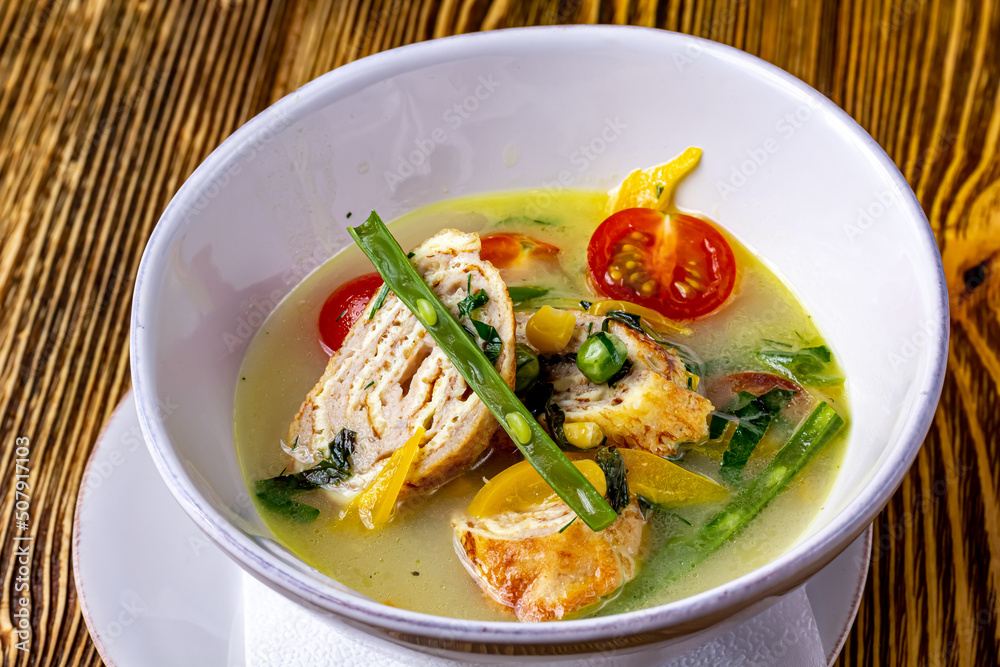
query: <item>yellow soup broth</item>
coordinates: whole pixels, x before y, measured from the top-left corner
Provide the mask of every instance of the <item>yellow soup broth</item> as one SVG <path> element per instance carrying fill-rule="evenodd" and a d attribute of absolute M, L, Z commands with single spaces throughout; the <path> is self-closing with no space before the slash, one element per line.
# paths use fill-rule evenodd
<path fill-rule="evenodd" d="M 514 613 L 489 599 L 464 569 L 454 549 L 451 516 L 463 512 L 485 481 L 519 459 L 513 455 L 493 453 L 480 465 L 432 493 L 407 502 L 386 527 L 371 532 L 338 518 L 342 507 L 323 491 L 310 491 L 296 498 L 322 510 L 317 521 L 297 524 L 260 507 L 261 515 L 278 540 L 316 569 L 376 601 L 419 612 L 484 621 L 515 621 Z M 317 319 L 325 299 L 339 284 L 373 269 L 359 249 L 353 245 L 327 262 L 297 287 L 271 314 L 247 350 L 236 393 L 235 412 L 236 450 L 247 485 L 252 489 L 256 481 L 280 474 L 290 463 L 279 445 L 303 399 L 323 373 L 328 357 L 319 343 Z M 413 247 L 445 227 L 473 232 L 519 232 L 560 247 L 560 270 L 538 267 L 505 276 L 509 287 L 528 285 L 550 289 L 543 299 L 565 308 L 581 299 L 596 300 L 587 278 L 586 249 L 590 236 L 606 216 L 607 195 L 602 192 L 567 192 L 552 194 L 533 191 L 499 193 L 449 200 L 424 207 L 389 224 L 404 249 Z M 694 333 L 675 339 L 692 349 L 708 366 L 704 381 L 741 370 L 763 370 L 749 361 L 765 340 L 820 345 L 823 339 L 809 315 L 775 274 L 728 235 L 739 269 L 734 295 L 719 311 L 689 324 Z M 822 507 L 840 466 L 847 428 L 842 430 L 792 481 L 765 510 L 716 553 L 681 578 L 654 590 L 642 591 L 636 607 L 649 607 L 695 594 L 741 576 L 777 557 L 795 543 Z M 761 470 L 795 426 L 777 420 L 745 468 L 748 479 Z M 688 450 L 681 465 L 718 480 L 720 449 L 709 445 Z M 808 388 L 810 392 L 828 401 L 846 420 L 849 408 L 842 384 Z M 645 532 L 644 552 L 652 551 L 668 537 L 674 523 L 652 522 Z M 725 504 L 684 508 L 675 513 L 696 526 L 704 523 Z M 601 613 L 597 605 L 582 615 Z"/>

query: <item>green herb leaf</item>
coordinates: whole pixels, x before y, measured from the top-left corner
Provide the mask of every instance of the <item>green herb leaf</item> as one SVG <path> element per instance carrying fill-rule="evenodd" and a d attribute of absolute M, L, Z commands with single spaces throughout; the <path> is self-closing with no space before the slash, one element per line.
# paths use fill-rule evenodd
<path fill-rule="evenodd" d="M 468 279 L 467 295 L 458 303 L 459 311 L 459 317 L 470 317 L 473 311 L 483 306 L 489 301 L 489 297 L 482 289 L 473 294 L 471 290 L 471 274 L 469 274 Z"/>
<path fill-rule="evenodd" d="M 606 318 L 602 324 L 602 331 L 608 331 L 609 320 L 616 321 L 644 335 L 648 335 L 642 326 L 642 320 L 640 316 L 622 311 L 610 311 L 604 315 Z"/>
<path fill-rule="evenodd" d="M 564 431 L 565 413 L 556 403 L 551 401 L 551 395 L 545 407 L 546 420 L 553 439 L 562 449 L 577 449 L 569 443 Z"/>
<path fill-rule="evenodd" d="M 534 418 L 544 414 L 554 391 L 552 383 L 536 382 L 528 390 L 522 399 L 523 404 Z"/>
<path fill-rule="evenodd" d="M 623 458 L 616 447 L 601 447 L 595 455 L 595 461 L 604 473 L 607 485 L 606 499 L 611 507 L 620 514 L 621 510 L 628 506 L 630 498 L 625 465 Z"/>
<path fill-rule="evenodd" d="M 728 426 L 732 423 L 738 423 L 738 419 L 732 415 L 716 411 L 711 414 L 709 424 L 709 440 L 717 440 L 723 437 Z"/>
<path fill-rule="evenodd" d="M 762 350 L 757 353 L 758 358 L 767 366 L 806 385 L 820 386 L 825 385 L 840 385 L 844 378 L 828 374 L 827 366 L 834 360 L 828 346 L 821 345 L 792 350 L 790 345 L 778 343 L 788 349 L 774 350 Z M 764 341 L 773 344 L 776 341 Z"/>
<path fill-rule="evenodd" d="M 291 499 L 290 495 L 307 489 L 289 491 L 282 483 L 273 484 L 277 477 L 270 480 L 260 480 L 255 484 L 256 495 L 261 504 L 270 511 L 298 523 L 308 523 L 315 520 L 321 512 L 317 508 Z"/>
<path fill-rule="evenodd" d="M 720 474 L 727 481 L 733 484 L 740 482 L 743 469 L 776 414 L 784 409 L 797 392 L 790 390 L 775 388 L 758 397 L 754 397 L 732 413 L 739 421 L 724 454 Z M 744 391 L 737 400 L 745 401 Z"/>
<path fill-rule="evenodd" d="M 389 288 L 387 284 L 383 283 L 378 293 L 374 302 L 368 318 L 370 320 L 375 317 L 376 312 L 382 308 L 389 292 Z"/>
<path fill-rule="evenodd" d="M 614 388 L 617 383 L 627 376 L 632 369 L 634 365 L 632 361 L 626 358 L 620 370 L 607 380 L 607 383 L 610 388 Z"/>
<path fill-rule="evenodd" d="M 508 288 L 509 297 L 515 304 L 524 302 L 533 299 L 542 297 L 549 293 L 550 289 L 530 286 L 516 286 Z"/>
<path fill-rule="evenodd" d="M 257 496 L 264 505 L 273 511 L 297 521 L 312 521 L 320 513 L 315 508 L 292 500 L 293 495 L 315 489 L 325 485 L 337 484 L 353 476 L 350 456 L 354 453 L 356 433 L 344 427 L 330 444 L 328 456 L 313 467 L 298 473 L 288 474 L 283 473 L 276 477 L 259 481 L 255 484 Z M 297 447 L 298 437 L 294 443 Z"/>
<path fill-rule="evenodd" d="M 472 322 L 478 335 L 485 343 L 483 351 L 490 363 L 495 364 L 502 350 L 502 341 L 498 333 L 494 327 L 483 322 L 473 319 Z"/>

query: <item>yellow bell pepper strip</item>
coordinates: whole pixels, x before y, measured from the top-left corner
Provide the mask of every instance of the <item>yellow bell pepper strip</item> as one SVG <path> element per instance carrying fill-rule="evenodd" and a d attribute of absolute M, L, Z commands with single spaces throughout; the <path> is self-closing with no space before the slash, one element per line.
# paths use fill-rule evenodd
<path fill-rule="evenodd" d="M 356 509 L 363 524 L 370 530 L 380 528 L 392 518 L 396 507 L 398 496 L 425 434 L 424 427 L 418 427 L 412 436 L 392 454 L 383 468 L 371 483 L 358 495 L 353 499 L 346 509 L 346 514 Z"/>
<path fill-rule="evenodd" d="M 573 334 L 576 323 L 575 315 L 571 312 L 555 309 L 545 304 L 530 318 L 526 326 L 525 332 L 528 342 L 536 349 L 546 354 L 553 354 L 562 351 L 569 342 Z"/>
<path fill-rule="evenodd" d="M 730 494 L 727 488 L 708 478 L 690 471 L 668 460 L 643 450 L 631 449 L 618 449 L 625 462 L 627 471 L 626 476 L 632 493 L 644 497 L 656 506 L 666 509 L 687 505 L 718 501 L 726 498 Z"/>
<path fill-rule="evenodd" d="M 653 310 L 630 302 L 618 300 L 602 300 L 590 303 L 587 309 L 588 314 L 598 316 L 604 316 L 611 312 L 618 311 L 640 316 L 653 330 L 666 334 L 689 335 L 693 332 L 690 328 L 668 319 L 661 314 Z"/>
<path fill-rule="evenodd" d="M 611 525 L 618 516 L 604 498 L 578 469 L 574 467 L 491 364 L 477 344 L 423 279 L 377 214 L 373 211 L 364 224 L 348 230 L 394 293 L 418 319 L 440 348 L 448 357 L 467 383 L 515 442 L 518 448 L 549 485 L 592 530 L 599 531 Z M 421 314 L 416 302 L 421 299 L 426 300 L 435 312 L 434 324 Z M 530 438 L 527 442 L 510 424 L 515 423 L 518 431 L 527 423 Z M 511 414 L 518 414 L 522 419 L 510 420 Z"/>
<path fill-rule="evenodd" d="M 642 170 L 635 170 L 615 189 L 609 192 L 608 215 L 629 208 L 652 208 L 664 212 L 670 212 L 673 208 L 673 199 L 674 193 L 681 180 L 697 167 L 703 154 L 701 148 L 691 147 L 668 163 Z"/>
<path fill-rule="evenodd" d="M 528 461 L 523 461 L 504 470 L 491 479 L 477 494 L 467 509 L 472 516 L 479 518 L 494 516 L 509 511 L 525 511 L 556 499 L 556 495 L 549 486 Z M 572 462 L 602 496 L 606 494 L 606 484 L 604 474 L 594 461 L 585 459 Z"/>

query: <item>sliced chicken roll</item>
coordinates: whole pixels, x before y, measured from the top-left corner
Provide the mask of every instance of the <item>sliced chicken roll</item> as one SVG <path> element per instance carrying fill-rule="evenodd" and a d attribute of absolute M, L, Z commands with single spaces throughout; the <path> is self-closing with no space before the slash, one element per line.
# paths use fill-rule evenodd
<path fill-rule="evenodd" d="M 617 321 L 609 322 L 609 331 L 621 339 L 627 348 L 627 356 L 633 365 L 629 373 L 613 386 L 592 383 L 577 367 L 573 356 L 587 338 L 589 330 L 600 331 L 605 318 L 576 312 L 576 329 L 562 357 L 547 357 L 538 380 L 553 383 L 553 400 L 565 413 L 566 423 L 593 422 L 600 426 L 610 441 L 632 448 L 643 449 L 662 456 L 676 456 L 681 444 L 701 441 L 708 437 L 708 415 L 714 408 L 709 400 L 688 388 L 689 376 L 682 361 L 674 351 L 664 347 L 645 335 Z M 517 342 L 530 344 L 524 331 L 532 313 L 519 313 L 517 317 Z"/>
<path fill-rule="evenodd" d="M 594 532 L 560 501 L 544 505 L 527 512 L 507 512 L 496 517 L 477 519 L 465 517 L 453 521 L 456 550 L 466 568 L 484 591 L 499 603 L 512 608 L 519 621 L 529 622 L 557 620 L 596 603 L 603 597 L 611 594 L 635 576 L 644 520 L 635 502 L 625 508 L 614 524 L 599 532 Z"/>
<path fill-rule="evenodd" d="M 400 497 L 417 490 L 434 490 L 472 465 L 483 454 L 498 423 L 419 322 L 392 292 L 370 320 L 368 316 L 378 299 L 377 295 L 349 331 L 341 347 L 330 359 L 324 374 L 305 399 L 289 429 L 288 442 L 298 444 L 290 453 L 295 459 L 293 471 L 305 470 L 328 455 L 330 443 L 343 427 L 356 433 L 356 445 L 351 460 L 353 476 L 336 486 L 335 490 L 350 497 L 358 493 L 379 473 L 389 456 L 422 426 L 427 430 Z M 480 258 L 479 236 L 445 229 L 415 249 L 412 262 L 427 283 L 457 317 L 459 302 L 471 291 L 484 290 L 490 300 L 475 312 L 475 318 L 496 328 L 503 347 L 494 367 L 511 387 L 515 379 L 514 317 L 507 289 L 495 267 Z"/>

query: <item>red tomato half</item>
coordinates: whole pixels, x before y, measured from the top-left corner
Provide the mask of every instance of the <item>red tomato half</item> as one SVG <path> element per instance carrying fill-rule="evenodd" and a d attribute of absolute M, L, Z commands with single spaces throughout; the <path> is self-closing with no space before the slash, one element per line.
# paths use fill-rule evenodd
<path fill-rule="evenodd" d="M 346 335 L 351 326 L 364 311 L 367 304 L 384 282 L 378 273 L 373 272 L 353 279 L 337 288 L 327 299 L 320 313 L 319 320 L 320 341 L 327 353 L 332 355 L 341 346 Z"/>
<path fill-rule="evenodd" d="M 736 265 L 733 251 L 721 233 L 706 221 L 685 214 L 673 214 L 667 220 L 665 214 L 649 208 L 631 208 L 614 213 L 601 224 L 591 238 L 588 248 L 588 262 L 592 280 L 599 292 L 611 298 L 628 301 L 653 309 L 674 320 L 692 319 L 712 313 L 728 299 L 736 282 Z"/>
<path fill-rule="evenodd" d="M 504 268 L 525 259 L 539 259 L 549 261 L 555 261 L 560 251 L 558 247 L 538 240 L 522 233 L 496 233 L 481 237 L 482 248 L 481 257 L 490 262 L 498 269 Z"/>

